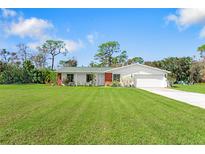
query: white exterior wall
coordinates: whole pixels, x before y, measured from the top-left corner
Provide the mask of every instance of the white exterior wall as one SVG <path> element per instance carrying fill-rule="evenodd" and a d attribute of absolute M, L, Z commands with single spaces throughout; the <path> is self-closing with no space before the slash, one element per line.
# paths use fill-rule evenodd
<path fill-rule="evenodd" d="M 167 87 L 167 80 L 165 76 L 166 72 L 163 72 L 159 70 L 146 67 L 138 65 L 131 65 L 126 67 L 123 67 L 118 69 L 114 69 L 110 71 L 111 73 L 116 74 L 120 74 L 121 76 L 121 81 L 122 86 L 127 86 L 144 87 Z"/>
<path fill-rule="evenodd" d="M 61 75 L 62 81 L 66 80 L 67 76 L 68 73 L 61 73 Z"/>
<path fill-rule="evenodd" d="M 100 86 L 101 86 L 105 84 L 105 74 L 103 73 L 100 73 L 96 74 L 96 84 Z"/>
<path fill-rule="evenodd" d="M 78 85 L 85 85 L 87 84 L 86 79 L 86 74 L 91 74 L 89 73 L 62 73 L 62 80 L 66 80 L 67 76 L 67 74 L 74 74 L 74 82 Z M 104 74 L 105 73 L 98 73 L 94 74 L 96 75 L 96 85 L 104 85 L 104 79 L 105 81 Z"/>
<path fill-rule="evenodd" d="M 78 85 L 85 85 L 86 83 L 86 73 L 74 73 L 74 82 Z"/>

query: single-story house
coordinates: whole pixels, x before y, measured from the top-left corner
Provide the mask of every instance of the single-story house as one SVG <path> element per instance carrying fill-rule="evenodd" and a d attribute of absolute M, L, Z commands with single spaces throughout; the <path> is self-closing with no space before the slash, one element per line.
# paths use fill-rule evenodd
<path fill-rule="evenodd" d="M 149 66 L 140 64 L 132 64 L 130 65 L 115 68 L 105 67 L 63 67 L 57 70 L 58 76 L 58 80 L 62 83 L 78 85 L 87 85 L 92 84 L 97 86 L 110 85 L 114 82 L 118 82 L 123 86 L 144 87 L 168 87 L 167 74 L 170 72 L 168 71 Z"/>

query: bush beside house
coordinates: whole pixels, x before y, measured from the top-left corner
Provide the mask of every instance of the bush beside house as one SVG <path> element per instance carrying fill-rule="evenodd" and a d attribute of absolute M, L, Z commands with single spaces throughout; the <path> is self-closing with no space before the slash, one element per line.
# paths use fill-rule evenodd
<path fill-rule="evenodd" d="M 46 68 L 40 69 L 35 68 L 31 61 L 27 60 L 23 62 L 22 66 L 10 63 L 6 63 L 0 62 L 0 84 L 9 84 L 28 83 L 36 83 L 40 84 L 51 83 L 55 84 L 56 82 L 56 73 Z"/>

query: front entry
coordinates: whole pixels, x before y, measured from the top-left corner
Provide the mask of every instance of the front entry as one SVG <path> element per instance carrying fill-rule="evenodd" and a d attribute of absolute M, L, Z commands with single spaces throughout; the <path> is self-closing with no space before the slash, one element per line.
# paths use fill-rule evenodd
<path fill-rule="evenodd" d="M 105 85 L 111 85 L 112 83 L 112 73 L 105 73 Z"/>

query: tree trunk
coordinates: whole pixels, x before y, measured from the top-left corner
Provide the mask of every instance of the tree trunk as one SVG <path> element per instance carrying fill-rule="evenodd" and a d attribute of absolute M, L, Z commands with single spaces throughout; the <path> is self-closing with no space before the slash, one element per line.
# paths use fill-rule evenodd
<path fill-rule="evenodd" d="M 52 71 L 54 67 L 54 56 L 52 56 Z"/>
<path fill-rule="evenodd" d="M 112 57 L 109 57 L 108 62 L 109 67 L 113 66 L 112 65 Z"/>

